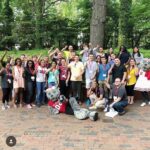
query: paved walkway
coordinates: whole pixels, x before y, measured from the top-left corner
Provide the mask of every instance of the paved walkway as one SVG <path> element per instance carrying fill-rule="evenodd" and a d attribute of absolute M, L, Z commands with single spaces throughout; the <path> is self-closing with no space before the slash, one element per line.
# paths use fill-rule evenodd
<path fill-rule="evenodd" d="M 54 116 L 49 116 L 48 110 L 46 106 L 39 108 L 35 108 L 31 110 L 27 110 L 26 108 L 11 109 L 4 111 L 0 110 L 0 150 L 150 150 L 150 106 L 142 107 L 138 106 L 141 104 L 138 101 L 135 105 L 127 107 L 128 113 L 123 116 L 118 116 L 113 119 L 105 118 L 104 113 L 100 111 L 100 118 L 97 122 L 93 122 L 89 120 L 82 121 L 78 120 L 72 116 L 61 114 Z M 15 136 L 17 140 L 17 144 L 13 147 L 9 147 L 5 144 L 6 138 L 11 135 Z"/>

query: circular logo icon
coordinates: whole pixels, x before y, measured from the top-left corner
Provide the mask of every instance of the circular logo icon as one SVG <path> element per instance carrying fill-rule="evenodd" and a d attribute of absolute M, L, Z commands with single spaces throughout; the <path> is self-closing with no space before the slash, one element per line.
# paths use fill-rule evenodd
<path fill-rule="evenodd" d="M 9 136 L 8 138 L 7 136 L 6 143 L 7 145 L 11 147 L 15 146 L 16 144 L 16 138 L 13 136 Z"/>

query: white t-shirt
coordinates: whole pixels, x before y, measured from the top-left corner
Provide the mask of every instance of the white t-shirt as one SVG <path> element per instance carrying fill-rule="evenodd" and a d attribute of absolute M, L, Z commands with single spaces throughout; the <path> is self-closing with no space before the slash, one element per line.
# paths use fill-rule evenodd
<path fill-rule="evenodd" d="M 45 82 L 46 80 L 46 76 L 47 68 L 46 67 L 42 68 L 41 66 L 38 66 L 36 76 L 36 82 Z"/>

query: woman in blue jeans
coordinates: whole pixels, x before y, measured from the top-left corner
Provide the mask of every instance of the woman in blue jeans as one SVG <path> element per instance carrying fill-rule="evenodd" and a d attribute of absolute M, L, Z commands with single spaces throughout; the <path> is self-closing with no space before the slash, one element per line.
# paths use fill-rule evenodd
<path fill-rule="evenodd" d="M 25 96 L 26 96 L 25 98 L 28 110 L 29 109 L 33 108 L 32 107 L 32 104 L 34 100 L 35 93 L 36 79 L 36 73 L 34 65 L 34 62 L 32 60 L 28 60 L 27 63 L 27 65 L 24 72 L 25 82 L 25 94 L 26 92 Z"/>
<path fill-rule="evenodd" d="M 46 87 L 46 80 L 47 68 L 45 66 L 45 61 L 42 59 L 39 64 L 39 65 L 36 70 L 36 103 L 37 107 L 39 107 L 43 104 L 45 103 L 45 93 L 44 91 Z"/>

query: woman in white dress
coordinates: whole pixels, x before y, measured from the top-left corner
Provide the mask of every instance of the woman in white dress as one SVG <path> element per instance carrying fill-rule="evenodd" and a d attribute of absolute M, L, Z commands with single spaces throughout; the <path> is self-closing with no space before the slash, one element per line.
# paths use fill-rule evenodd
<path fill-rule="evenodd" d="M 147 76 L 147 74 L 146 76 L 148 70 L 150 70 L 147 68 L 150 68 L 150 64 L 146 64 L 144 61 L 143 64 L 139 72 L 139 77 L 134 88 L 134 90 L 139 91 L 141 91 L 141 93 L 143 97 L 143 103 L 141 105 L 142 107 L 146 105 L 147 104 L 149 104 L 150 106 L 150 99 L 149 95 L 150 89 L 150 81 Z"/>

